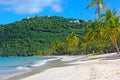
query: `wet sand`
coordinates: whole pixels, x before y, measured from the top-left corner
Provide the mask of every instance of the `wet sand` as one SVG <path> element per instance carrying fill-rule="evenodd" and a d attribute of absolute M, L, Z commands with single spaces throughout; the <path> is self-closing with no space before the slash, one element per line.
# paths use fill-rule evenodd
<path fill-rule="evenodd" d="M 23 74 L 22 74 L 8 78 L 7 80 L 19 80 L 23 78 L 30 77 L 28 76 L 34 75 L 48 69 L 58 67 L 70 66 L 72 64 L 66 64 L 63 62 L 59 60 L 54 60 L 56 61 L 47 62 L 46 64 L 39 67 L 35 68 L 30 72 Z"/>

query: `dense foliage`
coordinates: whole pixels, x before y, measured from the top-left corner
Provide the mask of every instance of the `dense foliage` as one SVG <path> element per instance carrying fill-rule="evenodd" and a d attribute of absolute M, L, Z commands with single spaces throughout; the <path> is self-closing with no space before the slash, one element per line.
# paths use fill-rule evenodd
<path fill-rule="evenodd" d="M 119 40 L 120 28 L 119 17 L 114 14 L 114 11 L 112 14 L 111 10 L 106 10 L 105 14 L 100 18 L 96 20 L 92 21 L 77 20 L 77 19 L 66 18 L 55 16 L 43 16 L 39 17 L 37 16 L 29 18 L 26 18 L 21 21 L 16 22 L 9 24 L 4 25 L 0 25 L 0 56 L 23 56 L 42 55 L 72 55 L 87 54 L 94 55 L 103 53 L 116 52 L 116 51 L 119 52 L 119 46 L 120 38 Z"/>
<path fill-rule="evenodd" d="M 84 26 L 85 35 L 81 36 L 83 37 L 78 38 L 77 34 L 73 33 L 67 37 L 65 42 L 57 42 L 55 45 L 54 43 L 54 48 L 57 53 L 62 54 L 81 54 L 85 53 L 91 55 L 101 54 L 103 53 L 118 52 L 116 53 L 120 54 L 119 48 L 120 44 L 120 16 L 116 15 L 116 11 L 114 10 L 106 9 L 105 13 L 100 16 L 102 17 L 99 17 L 99 18 L 92 21 L 89 21 L 85 27 Z"/>
<path fill-rule="evenodd" d="M 72 32 L 76 32 L 77 35 L 78 33 L 78 37 L 82 37 L 85 33 L 85 30 L 83 30 L 83 26 L 84 28 L 86 24 L 86 21 L 74 19 L 66 18 L 55 16 L 44 16 L 38 17 L 40 16 L 37 16 L 29 18 L 29 17 L 22 20 L 23 21 L 18 21 L 13 23 L 4 25 L 0 25 L 0 56 L 19 56 L 36 55 L 47 55 L 55 52 L 54 51 L 54 50 L 50 48 L 54 45 L 53 44 L 59 41 L 65 41 L 66 37 L 72 33 Z"/>
<path fill-rule="evenodd" d="M 62 42 L 60 41 L 54 44 L 53 47 L 54 50 L 61 55 L 67 55 L 65 54 L 69 55 L 67 54 L 71 55 L 72 53 L 72 55 L 76 54 L 80 54 L 79 50 L 80 52 L 79 43 L 79 38 L 77 34 L 73 32 L 66 38 L 66 41 Z"/>

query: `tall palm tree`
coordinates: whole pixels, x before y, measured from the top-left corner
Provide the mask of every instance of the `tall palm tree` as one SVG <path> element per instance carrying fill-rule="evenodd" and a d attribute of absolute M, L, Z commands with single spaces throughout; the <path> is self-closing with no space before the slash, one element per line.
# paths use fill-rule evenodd
<path fill-rule="evenodd" d="M 120 19 L 120 16 L 118 16 L 116 15 L 116 11 L 114 10 L 107 9 L 104 16 L 103 15 L 102 21 L 104 22 L 104 26 L 102 30 L 101 28 L 102 34 L 103 36 L 110 39 L 113 44 L 114 45 L 116 49 L 118 54 L 120 54 L 117 42 L 118 37 L 120 34 L 120 21 L 119 23 Z"/>
<path fill-rule="evenodd" d="M 118 37 L 120 34 L 120 21 L 119 23 L 120 19 L 120 16 L 118 16 L 116 15 L 116 11 L 114 10 L 107 9 L 103 17 L 98 19 L 99 20 L 96 20 L 90 23 L 91 24 L 87 26 L 90 26 L 90 29 L 88 30 L 87 37 L 88 39 L 92 39 L 97 41 L 101 41 L 99 40 L 106 38 L 110 40 L 116 49 L 117 53 L 120 54 L 117 42 Z"/>
<path fill-rule="evenodd" d="M 87 6 L 87 10 L 89 8 L 94 8 L 92 7 L 97 6 L 97 8 L 95 12 L 95 16 L 97 13 L 99 18 L 100 18 L 100 11 L 103 10 L 104 10 L 105 3 L 104 0 L 92 0 L 92 2 Z"/>

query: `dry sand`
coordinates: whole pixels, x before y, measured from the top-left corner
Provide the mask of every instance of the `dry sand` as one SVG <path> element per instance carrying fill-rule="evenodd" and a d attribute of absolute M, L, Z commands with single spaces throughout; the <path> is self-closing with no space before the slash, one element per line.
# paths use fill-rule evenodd
<path fill-rule="evenodd" d="M 120 80 L 120 57 L 114 53 L 110 53 L 112 54 L 107 54 L 95 56 L 90 57 L 84 56 L 85 57 L 77 56 L 63 56 L 61 60 L 61 61 L 68 62 L 70 62 L 66 64 L 75 64 L 71 66 L 60 67 L 56 68 L 51 68 L 44 71 L 40 73 L 30 76 L 26 78 L 20 79 L 23 80 Z"/>

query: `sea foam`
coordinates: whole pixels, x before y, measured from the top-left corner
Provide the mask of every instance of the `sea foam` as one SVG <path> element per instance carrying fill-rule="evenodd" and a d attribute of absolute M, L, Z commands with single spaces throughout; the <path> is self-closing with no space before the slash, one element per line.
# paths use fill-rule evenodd
<path fill-rule="evenodd" d="M 30 68 L 21 66 L 16 67 L 17 70 L 30 70 Z"/>
<path fill-rule="evenodd" d="M 48 62 L 60 59 L 58 58 L 51 58 L 53 59 L 41 60 L 37 61 L 30 66 L 33 67 L 38 67 L 43 65 L 47 63 Z"/>

